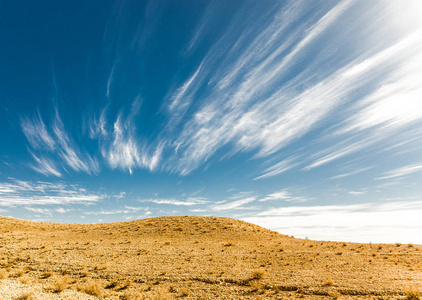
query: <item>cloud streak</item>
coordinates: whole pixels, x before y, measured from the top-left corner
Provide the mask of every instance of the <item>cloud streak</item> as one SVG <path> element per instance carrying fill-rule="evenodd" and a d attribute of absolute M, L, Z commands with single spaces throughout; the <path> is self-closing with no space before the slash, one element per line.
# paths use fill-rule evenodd
<path fill-rule="evenodd" d="M 320 67 L 321 62 L 316 58 L 305 67 L 297 65 L 316 44 L 327 52 L 339 37 L 335 35 L 327 41 L 327 32 L 332 33 L 333 26 L 342 26 L 342 16 L 358 13 L 365 8 L 354 1 L 343 1 L 328 10 L 312 24 L 290 33 L 302 37 L 297 39 L 276 26 L 279 22 L 277 18 L 251 34 L 247 40 L 241 34 L 235 42 L 229 42 L 230 33 L 226 33 L 213 49 L 206 55 L 201 64 L 207 69 L 209 65 L 213 74 L 226 74 L 219 78 L 215 75 L 210 80 L 208 73 L 196 73 L 178 89 L 184 93 L 194 79 L 196 83 L 207 87 L 207 97 L 198 100 L 202 104 L 186 123 L 174 143 L 176 150 L 170 169 L 186 175 L 211 158 L 218 150 L 230 144 L 233 152 L 257 151 L 255 158 L 266 157 L 280 151 L 321 127 L 327 120 L 334 119 L 341 113 L 349 116 L 343 128 L 331 135 L 336 137 L 331 150 L 308 165 L 306 171 L 370 147 L 384 138 L 374 139 L 374 134 L 357 135 L 356 129 L 361 132 L 370 127 L 381 126 L 385 128 L 404 128 L 422 120 L 419 107 L 420 85 L 420 65 L 421 35 L 419 31 L 406 35 L 400 40 L 393 40 L 383 48 L 352 55 L 338 62 L 333 61 L 335 67 L 325 71 L 325 75 L 320 78 L 310 75 Z M 260 179 L 280 174 L 296 166 L 290 161 L 276 163 L 265 170 L 262 175 L 254 179 Z M 218 53 L 223 51 L 224 45 L 234 44 L 243 50 L 223 61 L 234 61 L 227 65 L 219 65 Z M 283 21 L 283 28 L 289 28 L 290 22 L 307 11 L 298 4 L 283 7 L 278 15 L 288 12 L 296 13 Z M 377 87 L 360 101 L 356 102 L 355 93 L 368 87 L 368 82 Z M 341 147 L 335 148 L 340 135 L 350 135 L 350 131 L 356 134 L 355 139 L 345 140 Z M 264 43 L 267 54 L 260 60 L 253 59 Z M 362 38 L 365 32 L 353 31 L 352 41 Z M 243 44 L 255 35 L 250 47 Z M 386 10 L 381 10 L 375 18 L 382 18 Z M 395 109 L 400 101 L 404 101 L 408 104 Z M 285 75 L 302 70 L 292 78 Z M 320 45 L 323 40 L 328 43 L 326 47 Z M 331 57 L 323 57 L 327 63 Z"/>
<path fill-rule="evenodd" d="M 103 157 L 112 169 L 118 168 L 124 170 L 128 170 L 131 175 L 135 168 L 145 168 L 153 171 L 157 169 L 159 165 L 162 156 L 162 152 L 165 144 L 163 142 L 159 142 L 155 149 L 147 144 L 148 143 L 141 144 L 137 135 L 136 128 L 135 119 L 141 107 L 142 103 L 138 97 L 132 104 L 130 112 L 128 116 L 124 117 L 123 112 L 119 113 L 113 127 L 114 129 L 111 138 L 100 139 L 101 147 L 101 152 Z"/>
<path fill-rule="evenodd" d="M 92 204 L 105 198 L 103 195 L 88 193 L 83 189 L 74 185 L 68 185 L 61 183 L 53 183 L 37 181 L 24 181 L 15 180 L 7 182 L 0 182 L 0 206 L 7 206 L 11 207 L 18 206 L 32 206 L 57 205 Z M 31 207 L 29 210 L 35 211 Z"/>
<path fill-rule="evenodd" d="M 75 171 L 82 171 L 89 174 L 98 173 L 99 169 L 99 165 L 97 161 L 87 154 L 82 155 L 79 149 L 71 139 L 66 132 L 62 121 L 57 110 L 51 130 L 54 134 L 50 134 L 41 118 L 40 114 L 31 120 L 22 118 L 21 123 L 22 130 L 26 137 L 32 148 L 31 155 L 36 163 L 28 166 L 37 172 L 47 176 L 54 176 L 61 177 L 63 172 L 59 169 L 59 165 L 64 165 L 68 166 Z M 61 157 L 62 164 L 56 162 L 55 156 Z"/>
<path fill-rule="evenodd" d="M 274 193 L 270 194 L 265 197 L 260 199 L 259 202 L 274 201 L 280 201 L 280 200 L 288 202 L 302 202 L 309 201 L 310 199 L 306 197 L 302 196 L 294 196 L 292 193 L 291 189 L 287 188 Z"/>
<path fill-rule="evenodd" d="M 292 234 L 298 237 L 304 238 L 311 235 L 313 239 L 324 240 L 351 241 L 356 242 L 386 242 L 393 243 L 398 241 L 407 242 L 420 243 L 421 239 L 415 240 L 422 227 L 422 223 L 419 216 L 422 211 L 422 201 L 401 201 L 377 204 L 332 205 L 320 206 L 298 206 L 277 208 L 269 209 L 257 214 L 256 216 L 244 217 L 244 220 L 250 222 L 284 233 Z M 355 221 L 360 219 L 360 223 Z"/>
<path fill-rule="evenodd" d="M 56 110 L 56 117 L 53 126 L 53 130 L 60 145 L 59 154 L 63 159 L 66 163 L 69 166 L 75 171 L 81 171 L 85 172 L 89 174 L 93 173 L 97 173 L 99 169 L 98 163 L 88 155 L 85 155 L 85 159 L 81 159 L 81 155 L 75 145 L 73 144 L 65 131 L 64 126 Z"/>
<path fill-rule="evenodd" d="M 36 165 L 30 165 L 31 168 L 37 172 L 42 174 L 48 176 L 52 175 L 53 176 L 61 177 L 62 175 L 57 168 L 55 164 L 50 158 L 44 157 L 38 158 L 35 154 L 31 153 L 36 163 Z"/>
<path fill-rule="evenodd" d="M 31 146 L 36 149 L 45 148 L 48 150 L 53 150 L 55 147 L 55 142 L 50 134 L 41 118 L 39 112 L 36 117 L 32 118 L 21 118 L 21 127 L 23 132 Z"/>
<path fill-rule="evenodd" d="M 409 165 L 392 170 L 384 173 L 382 177 L 375 178 L 379 180 L 390 179 L 394 179 L 406 176 L 417 172 L 421 172 L 422 170 L 422 165 L 420 162 L 419 164 L 415 164 Z"/>
<path fill-rule="evenodd" d="M 46 126 L 39 114 L 33 118 L 21 118 L 21 128 L 31 148 L 31 154 L 35 163 L 30 165 L 33 170 L 48 176 L 63 176 L 68 170 L 96 174 L 100 172 L 100 162 L 112 169 L 127 171 L 131 174 L 137 169 L 171 172 L 185 176 L 212 160 L 225 159 L 244 153 L 261 163 L 261 170 L 253 180 L 264 180 L 292 170 L 307 172 L 380 146 L 385 149 L 405 141 L 402 132 L 419 129 L 422 122 L 422 74 L 422 23 L 416 22 L 414 27 L 407 25 L 406 19 L 392 20 L 398 16 L 405 16 L 409 8 L 381 0 L 377 10 L 371 9 L 367 3 L 351 0 L 320 4 L 316 10 L 306 1 L 271 4 L 264 10 L 252 2 L 242 5 L 222 32 L 202 56 L 196 56 L 192 69 L 183 74 L 184 82 L 173 82 L 158 106 L 160 120 L 149 135 L 140 126 L 141 96 L 136 96 L 127 114 L 122 108 L 113 117 L 111 91 L 119 91 L 117 83 L 122 84 L 119 59 L 113 59 L 105 83 L 105 97 L 109 104 L 88 121 L 88 137 L 97 140 L 100 155 L 88 153 L 66 129 L 57 111 L 51 128 Z M 193 55 L 213 25 L 213 16 L 217 14 L 217 7 L 213 4 L 207 7 L 185 49 L 184 55 Z M 360 22 L 351 27 L 348 21 L 360 16 Z M 257 26 L 249 26 L 250 14 L 256 21 Z M 118 24 L 122 24 L 123 12 L 118 10 Z"/>
<path fill-rule="evenodd" d="M 157 204 L 162 205 L 186 206 L 191 206 L 205 204 L 209 202 L 205 198 L 189 197 L 186 199 L 182 200 L 163 198 L 152 199 L 148 199 L 138 200 L 141 202 L 148 202 Z"/>

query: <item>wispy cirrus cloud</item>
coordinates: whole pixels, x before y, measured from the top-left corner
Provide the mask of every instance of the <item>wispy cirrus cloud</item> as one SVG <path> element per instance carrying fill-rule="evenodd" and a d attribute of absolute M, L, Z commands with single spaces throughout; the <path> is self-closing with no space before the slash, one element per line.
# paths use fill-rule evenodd
<path fill-rule="evenodd" d="M 144 168 L 154 171 L 159 167 L 166 144 L 165 141 L 158 141 L 155 145 L 145 140 L 141 143 L 141 139 L 137 134 L 137 128 L 135 119 L 140 109 L 142 103 L 138 98 L 133 102 L 128 115 L 120 112 L 113 123 L 107 120 L 107 106 L 102 111 L 98 120 L 94 117 L 88 120 L 88 134 L 91 139 L 97 139 L 101 156 L 111 169 L 117 169 L 128 170 L 131 174 L 135 168 Z M 39 115 L 34 120 L 22 119 L 21 124 L 24 133 L 33 149 L 30 151 L 35 163 L 28 166 L 42 175 L 60 177 L 67 171 L 66 166 L 77 172 L 81 171 L 90 174 L 97 174 L 100 170 L 100 162 L 98 157 L 89 154 L 83 147 L 76 144 L 65 127 L 57 109 L 51 128 L 51 135 Z M 109 130 L 107 124 L 112 123 L 113 130 Z"/>
<path fill-rule="evenodd" d="M 260 160 L 262 171 L 253 179 L 260 180 L 279 175 L 289 170 L 309 171 L 381 145 L 385 149 L 404 140 L 400 132 L 419 127 L 422 122 L 421 90 L 422 46 L 422 26 L 411 7 L 403 8 L 394 1 L 381 1 L 376 10 L 366 3 L 353 0 L 308 5 L 308 1 L 276 2 L 263 7 L 251 2 L 241 5 L 225 27 L 213 37 L 207 35 L 213 25 L 213 19 L 218 9 L 214 3 L 209 5 L 185 47 L 185 55 L 196 55 L 189 64 L 195 66 L 183 74 L 183 81 L 173 81 L 159 106 L 160 121 L 145 137 L 138 118 L 141 105 L 140 95 L 133 102 L 129 113 L 112 111 L 116 105 L 111 94 L 123 87 L 123 72 L 122 44 L 132 51 L 140 40 L 144 41 L 151 31 L 144 32 L 140 23 L 135 31 L 124 26 L 125 11 L 130 7 L 120 3 L 114 19 L 116 26 L 107 26 L 111 54 L 115 55 L 104 83 L 105 94 L 108 104 L 88 121 L 89 138 L 98 140 L 101 157 L 88 154 L 65 127 L 57 112 L 51 129 L 45 125 L 40 116 L 30 119 L 22 119 L 21 127 L 33 150 L 35 163 L 30 167 L 44 175 L 61 176 L 67 169 L 94 174 L 100 171 L 100 162 L 112 169 L 125 170 L 132 174 L 135 169 L 161 170 L 187 175 L 219 155 L 222 159 L 246 152 L 254 159 Z M 130 44 L 118 34 L 109 36 L 124 29 L 129 31 Z M 208 37 L 209 48 L 203 48 L 203 57 L 196 49 Z M 408 11 L 414 25 L 405 24 Z M 352 26 L 348 22 L 357 16 L 360 21 Z M 253 17 L 257 26 L 251 26 L 248 22 Z M 42 148 L 50 154 L 37 153 Z M 402 19 L 393 19 L 400 15 Z"/>
<path fill-rule="evenodd" d="M 138 165 L 140 157 L 140 152 L 138 148 L 138 144 L 134 135 L 134 127 L 131 126 L 131 118 L 123 122 L 121 113 L 117 118 L 116 122 L 114 123 L 113 140 L 109 145 L 103 147 L 102 152 L 103 156 L 107 161 L 112 169 L 113 168 L 119 167 L 123 169 L 128 169 L 130 173 L 132 173 L 132 169 Z"/>
<path fill-rule="evenodd" d="M 355 169 L 352 171 L 345 172 L 341 174 L 332 177 L 329 179 L 339 179 L 351 176 L 356 175 L 371 169 L 373 167 L 363 167 L 365 168 L 361 168 Z"/>
<path fill-rule="evenodd" d="M 92 204 L 101 200 L 106 196 L 99 194 L 89 193 L 84 189 L 75 185 L 67 185 L 63 183 L 55 183 L 36 181 L 27 181 L 14 180 L 7 182 L 0 182 L 0 206 L 24 206 L 30 210 L 39 209 L 30 206 L 49 205 L 89 204 Z M 49 212 L 57 211 L 52 209 Z M 44 214 L 47 210 L 43 209 Z"/>
<path fill-rule="evenodd" d="M 41 118 L 39 111 L 36 117 L 30 118 L 21 118 L 21 127 L 24 134 L 28 140 L 31 146 L 36 149 L 45 148 L 48 150 L 53 150 L 56 144 L 54 140 L 48 131 L 44 123 Z"/>
<path fill-rule="evenodd" d="M 333 32 L 333 26 L 343 26 L 342 17 L 358 13 L 364 15 L 363 20 L 367 20 L 364 4 L 353 1 L 342 1 L 327 10 L 321 15 L 315 14 L 311 22 L 302 24 L 297 31 L 291 30 L 291 23 L 307 10 L 301 1 L 281 7 L 278 16 L 290 14 L 279 27 L 280 19 L 276 18 L 269 22 L 263 21 L 259 29 L 234 35 L 238 38 L 233 41 L 233 35 L 227 32 L 206 55 L 201 64 L 208 71 L 194 74 L 196 85 L 207 86 L 204 98 L 198 100 L 201 104 L 184 125 L 180 135 L 175 138 L 173 144 L 176 150 L 169 169 L 179 172 L 184 176 L 212 157 L 218 150 L 229 144 L 232 152 L 257 151 L 255 158 L 266 157 L 279 151 L 317 129 L 329 120 L 335 120 L 340 115 L 348 117 L 344 127 L 350 129 L 366 120 L 374 125 L 388 123 L 392 126 L 405 115 L 408 121 L 401 121 L 402 128 L 421 119 L 419 109 L 410 113 L 406 108 L 394 111 L 393 103 L 398 103 L 397 99 L 407 99 L 408 107 L 414 108 L 420 92 L 418 74 L 421 40 L 419 32 L 403 34 L 404 38 L 384 40 L 377 49 L 369 44 L 362 44 L 363 49 L 342 57 L 326 56 L 324 51 L 330 51 L 331 44 L 337 44 L 342 38 Z M 309 170 L 368 148 L 381 139 L 374 139 L 374 135 L 355 136 L 348 140 L 338 137 L 341 131 L 334 133 L 327 132 L 327 137 L 334 136 L 331 150 L 320 149 L 322 155 L 309 164 L 304 170 Z M 255 179 L 267 178 L 281 173 L 296 166 L 288 161 L 275 163 Z M 374 32 L 384 33 L 382 27 L 367 29 L 362 28 L 349 32 L 351 43 L 374 36 Z M 352 104 L 356 102 L 356 91 L 364 91 L 364 99 L 377 99 L 374 107 L 358 111 L 354 110 Z M 399 78 L 397 88 L 389 90 L 387 94 L 390 101 L 375 95 L 393 81 Z M 321 49 L 320 56 L 312 57 L 305 67 L 297 64 L 315 47 Z M 389 18 L 389 8 L 386 4 L 374 18 Z M 184 91 L 192 82 L 192 77 L 183 83 L 179 91 Z M 227 31 L 238 29 L 238 18 Z M 235 57 L 226 47 L 233 46 L 237 47 Z M 221 60 L 217 53 L 226 53 L 225 59 Z M 267 51 L 259 60 L 255 57 L 263 51 Z M 328 69 L 322 67 L 324 62 L 333 66 Z M 340 140 L 344 139 L 342 147 L 336 147 Z M 377 88 L 368 91 L 369 84 Z M 391 112 L 389 117 L 382 111 Z M 406 93 L 400 92 L 401 88 L 406 89 Z M 312 73 L 322 73 L 317 77 Z M 333 35 L 328 38 L 328 32 Z M 337 119 L 340 124 L 344 121 Z"/>
<path fill-rule="evenodd" d="M 244 206 L 257 200 L 257 196 L 252 192 L 239 192 L 230 197 L 226 200 L 220 201 L 209 207 L 212 211 L 216 211 L 223 212 L 221 211 L 239 210 L 248 209 Z"/>
<path fill-rule="evenodd" d="M 199 197 L 188 197 L 188 198 L 181 200 L 169 198 L 144 199 L 138 201 L 143 202 L 148 202 L 158 204 L 166 205 L 185 206 L 191 206 L 205 204 L 209 202 L 205 198 Z"/>
<path fill-rule="evenodd" d="M 255 201 L 257 197 L 253 196 L 252 197 L 248 197 L 239 199 L 234 201 L 225 201 L 222 203 L 215 205 L 211 207 L 211 210 L 216 211 L 225 211 L 232 210 L 245 209 L 244 205 Z"/>
<path fill-rule="evenodd" d="M 112 133 L 109 138 L 100 139 L 101 152 L 103 157 L 112 169 L 119 168 L 124 170 L 128 170 L 131 175 L 135 168 L 146 168 L 151 171 L 155 170 L 158 166 L 162 157 L 162 153 L 165 143 L 161 142 L 154 148 L 147 144 L 148 143 L 141 144 L 138 136 L 136 130 L 135 118 L 139 111 L 142 103 L 140 99 L 136 99 L 132 104 L 130 112 L 127 117 L 124 117 L 123 112 L 119 113 L 113 127 L 114 128 Z"/>
<path fill-rule="evenodd" d="M 334 23 L 348 7 L 350 1 L 344 1 L 329 11 L 313 26 L 305 31 L 303 39 L 297 42 L 293 50 L 280 59 L 278 51 L 279 47 L 273 50 L 265 60 L 248 63 L 239 61 L 239 56 L 242 61 L 259 50 L 262 43 L 266 43 L 269 38 L 273 44 L 283 43 L 281 47 L 285 48 L 285 40 L 290 43 L 276 27 L 273 23 L 267 24 L 257 36 L 253 48 L 247 47 L 244 54 L 233 56 L 233 72 L 242 76 L 227 75 L 222 78 L 225 84 L 218 84 L 219 80 L 215 79 L 216 84 L 210 88 L 210 96 L 202 107 L 193 115 L 191 120 L 186 123 L 180 135 L 175 141 L 176 149 L 181 149 L 183 154 L 177 159 L 175 169 L 183 174 L 187 174 L 201 163 L 207 160 L 221 147 L 230 142 L 236 143 L 238 151 L 260 149 L 260 155 L 264 156 L 275 152 L 292 139 L 304 134 L 313 124 L 324 116 L 334 106 L 322 102 L 334 98 L 326 90 L 318 85 L 298 95 L 289 98 L 283 97 L 281 91 L 274 94 L 274 81 L 282 79 L 283 75 L 289 68 L 289 63 L 300 54 L 305 47 L 328 27 Z M 203 61 L 204 67 L 215 64 L 217 55 L 212 51 L 222 51 L 218 48 L 210 51 Z M 231 43 L 225 39 L 233 38 L 227 34 L 220 43 Z M 237 81 L 227 85 L 229 78 L 237 77 Z M 199 80 L 203 84 L 208 77 L 206 73 Z M 247 43 L 241 35 L 239 43 Z M 283 95 L 288 93 L 293 91 L 283 91 Z M 339 90 L 331 88 L 332 93 Z M 279 19 L 275 19 L 274 23 L 279 23 Z M 250 105 L 253 99 L 256 104 Z M 220 74 L 219 70 L 213 73 Z"/>
<path fill-rule="evenodd" d="M 366 192 L 360 191 L 349 191 L 348 193 L 351 195 L 362 195 L 366 194 Z"/>
<path fill-rule="evenodd" d="M 167 125 L 167 130 L 174 130 L 174 128 L 181 120 L 188 110 L 190 105 L 191 105 L 195 94 L 200 86 L 196 81 L 198 76 L 201 71 L 202 62 L 188 80 L 184 82 L 183 86 L 179 88 L 172 94 L 170 98 L 170 102 L 167 106 L 170 113 L 170 119 Z"/>
<path fill-rule="evenodd" d="M 311 199 L 309 198 L 304 196 L 300 196 L 294 195 L 298 193 L 296 192 L 292 192 L 292 189 L 288 188 L 276 192 L 268 195 L 260 199 L 259 198 L 259 202 L 274 201 L 278 201 L 280 200 L 288 202 L 303 202 L 308 201 Z"/>
<path fill-rule="evenodd" d="M 395 169 L 384 173 L 381 177 L 375 178 L 379 180 L 388 179 L 394 179 L 406 176 L 417 172 L 421 172 L 422 170 L 422 163 L 418 163 L 420 164 L 413 164 L 398 168 Z"/>
<path fill-rule="evenodd" d="M 55 164 L 53 160 L 49 158 L 44 156 L 38 157 L 35 154 L 31 153 L 36 163 L 36 165 L 34 165 L 30 164 L 29 166 L 34 170 L 37 172 L 47 176 L 51 175 L 59 177 L 63 176 L 62 175 L 59 171 Z"/>
<path fill-rule="evenodd" d="M 75 171 L 82 171 L 90 174 L 99 172 L 99 165 L 96 160 L 86 153 L 82 154 L 79 149 L 66 132 L 62 121 L 57 110 L 51 129 L 53 134 L 50 134 L 46 126 L 42 120 L 40 114 L 31 121 L 27 118 L 21 120 L 21 128 L 32 148 L 31 154 L 36 164 L 29 164 L 29 167 L 41 174 L 48 176 L 50 175 L 59 177 L 63 176 L 59 166 L 67 165 Z M 57 156 L 62 159 L 57 160 Z"/>
<path fill-rule="evenodd" d="M 52 211 L 51 209 L 41 208 L 25 207 L 24 208 L 24 209 L 29 211 L 41 214 L 52 215 Z"/>
<path fill-rule="evenodd" d="M 90 156 L 86 154 L 84 160 L 81 154 L 75 145 L 71 141 L 69 137 L 64 128 L 63 122 L 61 120 L 58 114 L 58 111 L 56 111 L 56 115 L 53 126 L 53 130 L 60 145 L 60 147 L 58 151 L 60 155 L 69 167 L 76 171 L 81 171 L 85 172 L 89 174 L 98 172 L 99 168 L 98 162 Z"/>
<path fill-rule="evenodd" d="M 106 128 L 107 124 L 107 113 L 108 107 L 106 106 L 101 112 L 99 118 L 95 116 L 90 119 L 88 123 L 89 129 L 88 127 L 89 133 L 89 135 L 91 139 L 97 138 L 101 136 L 105 137 L 108 133 L 108 132 Z"/>
<path fill-rule="evenodd" d="M 106 210 L 102 210 L 96 211 L 98 210 L 92 211 L 87 211 L 83 213 L 86 215 L 107 215 L 126 214 L 132 214 L 140 211 L 144 211 L 146 215 L 147 214 L 150 214 L 149 209 L 148 207 L 140 207 L 124 206 L 124 208 L 120 209 Z"/>
<path fill-rule="evenodd" d="M 422 123 L 422 108 L 419 100 L 422 94 L 422 76 L 418 70 L 422 67 L 422 40 L 421 36 L 422 30 L 405 37 L 391 46 L 356 64 L 344 73 L 345 77 L 354 76 L 358 73 L 363 74 L 357 78 L 367 78 L 368 74 L 378 74 L 383 70 L 387 71 L 378 88 L 374 89 L 367 95 L 352 105 L 349 111 L 349 116 L 342 126 L 333 132 L 332 138 L 338 143 L 329 149 L 322 150 L 316 159 L 304 169 L 309 170 L 359 151 L 383 144 L 385 148 L 400 145 L 408 138 L 402 134 L 403 130 L 409 131 Z"/>
<path fill-rule="evenodd" d="M 277 175 L 285 172 L 299 165 L 299 162 L 297 162 L 297 156 L 292 156 L 280 161 L 273 165 L 269 167 L 262 172 L 264 174 L 253 179 L 256 180 L 261 179 Z"/>

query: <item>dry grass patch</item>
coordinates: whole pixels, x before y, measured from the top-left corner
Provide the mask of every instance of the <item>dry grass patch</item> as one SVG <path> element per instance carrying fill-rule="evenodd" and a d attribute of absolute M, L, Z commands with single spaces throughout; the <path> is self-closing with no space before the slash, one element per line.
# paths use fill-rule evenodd
<path fill-rule="evenodd" d="M 22 269 L 17 269 L 15 270 L 14 270 L 10 277 L 17 278 L 18 278 L 24 275 L 25 273 L 26 272 Z"/>
<path fill-rule="evenodd" d="M 16 300 L 32 300 L 33 298 L 33 292 L 31 291 L 22 291 L 20 295 L 13 299 Z"/>
<path fill-rule="evenodd" d="M 9 278 L 8 277 L 8 272 L 6 270 L 2 269 L 0 269 L 0 280 L 5 279 Z"/>
<path fill-rule="evenodd" d="M 41 279 L 45 279 L 50 278 L 53 274 L 53 273 L 49 271 L 47 272 L 42 273 L 40 277 Z"/>
<path fill-rule="evenodd" d="M 421 294 L 421 292 L 417 291 L 414 287 L 410 287 L 407 292 L 405 300 L 420 300 Z"/>
<path fill-rule="evenodd" d="M 183 297 L 187 297 L 189 295 L 189 291 L 186 287 L 182 287 L 180 290 L 180 296 Z"/>
<path fill-rule="evenodd" d="M 102 290 L 98 282 L 96 282 L 92 280 L 93 281 L 90 281 L 83 286 L 78 288 L 78 290 L 89 295 L 100 297 L 102 294 Z"/>
<path fill-rule="evenodd" d="M 69 283 L 69 279 L 66 277 L 56 277 L 54 281 L 51 286 L 50 290 L 54 293 L 60 293 L 66 289 L 68 287 Z"/>
<path fill-rule="evenodd" d="M 254 270 L 252 273 L 250 278 L 253 280 L 260 280 L 264 278 L 265 274 L 265 270 L 259 269 L 258 270 Z"/>

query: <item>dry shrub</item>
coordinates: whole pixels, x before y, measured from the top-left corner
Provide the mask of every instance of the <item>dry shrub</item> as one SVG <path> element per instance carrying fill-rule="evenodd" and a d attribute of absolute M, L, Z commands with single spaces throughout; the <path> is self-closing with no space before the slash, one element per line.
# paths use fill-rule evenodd
<path fill-rule="evenodd" d="M 80 277 L 82 278 L 86 277 L 90 274 L 88 270 L 82 270 L 80 273 Z"/>
<path fill-rule="evenodd" d="M 104 287 L 107 289 L 112 289 L 118 286 L 119 284 L 118 280 L 114 280 L 112 281 Z"/>
<path fill-rule="evenodd" d="M 410 287 L 406 294 L 406 296 L 405 300 L 420 300 L 421 294 L 420 292 L 416 290 L 412 287 Z"/>
<path fill-rule="evenodd" d="M 69 281 L 68 278 L 64 277 L 57 277 L 53 283 L 51 287 L 52 292 L 55 293 L 59 293 L 66 289 L 68 285 Z"/>
<path fill-rule="evenodd" d="M 53 274 L 52 272 L 48 271 L 49 272 L 44 272 L 40 277 L 41 279 L 45 279 L 50 278 Z"/>
<path fill-rule="evenodd" d="M 140 293 L 136 291 L 126 291 L 122 296 L 121 294 L 120 299 L 123 300 L 136 300 L 141 299 Z"/>
<path fill-rule="evenodd" d="M 19 278 L 19 281 L 24 284 L 28 284 L 29 280 L 30 279 L 26 276 Z"/>
<path fill-rule="evenodd" d="M 251 275 L 251 279 L 259 280 L 263 279 L 265 275 L 265 271 L 261 269 L 257 269 L 259 270 L 254 270 Z"/>
<path fill-rule="evenodd" d="M 20 277 L 24 274 L 25 274 L 24 270 L 22 269 L 18 269 L 14 271 L 11 277 L 15 277 L 16 278 Z"/>
<path fill-rule="evenodd" d="M 90 281 L 84 286 L 80 289 L 83 292 L 89 295 L 96 296 L 101 296 L 101 289 L 97 282 L 93 281 Z"/>
<path fill-rule="evenodd" d="M 32 300 L 33 298 L 33 292 L 29 291 L 25 291 L 21 293 L 20 296 L 16 297 L 15 300 Z"/>
<path fill-rule="evenodd" d="M 251 291 L 254 292 L 263 293 L 265 288 L 264 287 L 258 280 L 254 280 L 250 283 L 251 289 Z"/>
<path fill-rule="evenodd" d="M 324 282 L 323 286 L 332 286 L 334 285 L 334 281 L 331 276 L 327 276 L 326 279 L 325 284 Z"/>
<path fill-rule="evenodd" d="M 180 290 L 181 294 L 181 297 L 185 297 L 189 295 L 189 291 L 186 287 L 182 287 Z"/>
<path fill-rule="evenodd" d="M 5 270 L 1 269 L 0 270 L 0 280 L 2 279 L 6 279 L 8 278 L 8 274 Z"/>

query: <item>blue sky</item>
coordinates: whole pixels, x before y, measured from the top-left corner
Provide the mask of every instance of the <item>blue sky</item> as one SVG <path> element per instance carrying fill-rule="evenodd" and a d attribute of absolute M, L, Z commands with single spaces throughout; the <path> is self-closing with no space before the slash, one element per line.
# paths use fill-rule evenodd
<path fill-rule="evenodd" d="M 0 1 L 0 215 L 32 220 L 79 223 L 123 221 L 165 215 L 213 215 L 243 219 L 293 236 L 327 240 L 422 243 L 422 71 L 422 4 L 419 0 L 338 1 L 29 1 Z"/>

